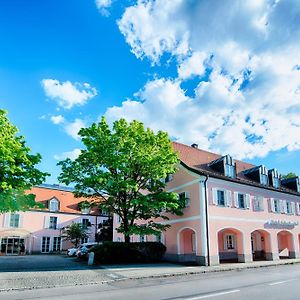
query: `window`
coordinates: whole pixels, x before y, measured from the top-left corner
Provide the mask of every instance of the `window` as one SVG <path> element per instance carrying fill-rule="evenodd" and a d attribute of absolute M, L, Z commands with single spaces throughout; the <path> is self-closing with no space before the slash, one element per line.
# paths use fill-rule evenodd
<path fill-rule="evenodd" d="M 83 229 L 87 229 L 88 227 L 89 225 L 90 227 L 90 223 L 89 219 L 85 218 L 83 218 L 82 221 L 82 227 Z"/>
<path fill-rule="evenodd" d="M 140 242 L 146 242 L 147 240 L 147 236 L 145 235 L 140 235 Z"/>
<path fill-rule="evenodd" d="M 17 228 L 19 227 L 20 219 L 20 215 L 18 214 L 11 214 L 10 217 L 10 227 Z"/>
<path fill-rule="evenodd" d="M 260 183 L 264 185 L 268 185 L 268 172 L 265 166 L 261 166 L 260 169 Z"/>
<path fill-rule="evenodd" d="M 287 214 L 293 214 L 293 210 L 292 203 L 287 201 L 286 202 L 286 210 Z"/>
<path fill-rule="evenodd" d="M 225 191 L 219 190 L 217 192 L 217 205 L 221 206 L 225 206 Z"/>
<path fill-rule="evenodd" d="M 260 183 L 264 185 L 268 185 L 268 176 L 264 174 L 261 174 L 260 176 L 261 182 Z"/>
<path fill-rule="evenodd" d="M 157 235 L 156 234 L 154 240 L 157 242 L 161 242 L 162 241 L 162 237 L 161 233 Z"/>
<path fill-rule="evenodd" d="M 83 237 L 85 238 L 81 238 L 81 244 L 86 243 L 88 243 L 88 237 Z"/>
<path fill-rule="evenodd" d="M 235 178 L 236 176 L 236 170 L 234 161 L 230 155 L 227 155 L 225 158 L 225 176 L 232 177 L 230 178 Z"/>
<path fill-rule="evenodd" d="M 238 207 L 240 208 L 244 208 L 242 209 L 246 208 L 245 198 L 245 194 L 240 194 L 239 192 L 238 197 Z"/>
<path fill-rule="evenodd" d="M 51 200 L 50 201 L 49 206 L 49 210 L 53 212 L 58 211 L 59 209 L 59 203 L 57 199 L 53 199 Z"/>
<path fill-rule="evenodd" d="M 51 216 L 50 215 L 49 222 L 49 229 L 57 229 L 57 217 Z"/>
<path fill-rule="evenodd" d="M 273 177 L 273 186 L 276 188 L 280 188 L 280 179 L 275 177 Z"/>
<path fill-rule="evenodd" d="M 165 183 L 167 183 L 171 181 L 172 181 L 173 177 L 173 174 L 168 174 L 165 179 Z"/>
<path fill-rule="evenodd" d="M 50 237 L 42 237 L 42 247 L 41 252 L 44 253 L 48 253 L 50 250 Z"/>
<path fill-rule="evenodd" d="M 274 206 L 274 210 L 273 211 L 277 213 L 280 213 L 280 200 L 276 199 L 274 199 L 273 202 Z"/>
<path fill-rule="evenodd" d="M 263 203 L 263 199 L 265 198 L 258 196 L 254 198 L 253 206 L 253 210 L 256 211 L 262 211 L 264 210 Z"/>
<path fill-rule="evenodd" d="M 229 177 L 234 178 L 236 177 L 235 172 L 235 166 L 230 165 L 226 164 L 225 167 L 225 175 Z"/>
<path fill-rule="evenodd" d="M 235 244 L 234 235 L 232 234 L 227 234 L 229 235 L 225 235 L 225 239 L 224 248 L 226 250 L 231 250 L 235 249 Z"/>
<path fill-rule="evenodd" d="M 185 200 L 185 207 L 189 207 L 190 205 L 190 199 L 188 197 L 188 193 L 186 192 L 182 192 L 178 194 L 179 200 L 183 200 L 181 201 Z"/>
<path fill-rule="evenodd" d="M 61 249 L 61 237 L 54 237 L 53 240 L 53 244 L 52 251 L 55 252 L 60 251 Z"/>

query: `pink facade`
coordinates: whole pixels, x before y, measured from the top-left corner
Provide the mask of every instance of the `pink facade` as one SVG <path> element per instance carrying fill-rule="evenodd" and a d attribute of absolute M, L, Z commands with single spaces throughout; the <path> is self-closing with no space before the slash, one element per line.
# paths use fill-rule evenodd
<path fill-rule="evenodd" d="M 36 194 L 36 200 L 44 204 L 46 208 L 22 212 L 0 214 L 0 242 L 2 255 L 18 255 L 22 250 L 20 246 L 24 243 L 26 253 L 47 253 L 58 252 L 66 249 L 72 246 L 71 243 L 62 239 L 62 230 L 73 222 L 91 225 L 89 228 L 89 237 L 85 241 L 94 242 L 98 226 L 107 217 L 101 217 L 97 211 L 81 211 L 78 207 L 78 203 L 82 201 L 82 198 L 75 198 L 70 189 L 65 189 L 61 187 L 51 186 L 34 187 L 30 192 Z"/>
<path fill-rule="evenodd" d="M 170 215 L 170 220 L 160 222 L 172 225 L 162 236 L 162 241 L 167 247 L 166 259 L 176 261 L 193 261 L 201 265 L 212 265 L 228 261 L 249 262 L 256 260 L 276 260 L 282 258 L 300 258 L 300 193 L 290 188 L 271 186 L 269 181 L 256 181 L 248 176 L 247 172 L 257 172 L 255 166 L 236 161 L 235 165 L 237 176 L 229 177 L 209 167 L 208 162 L 223 158 L 214 154 L 176 143 L 174 148 L 179 151 L 181 162 L 173 178 L 167 185 L 167 190 L 178 193 L 185 192 L 190 201 L 184 211 L 184 215 L 179 217 Z M 123 237 L 114 230 L 114 240 L 123 240 Z M 114 216 L 114 228 L 118 227 L 118 217 Z M 143 237 L 142 239 L 154 240 L 156 237 Z M 133 240 L 140 240 L 140 237 L 133 237 Z M 260 167 L 262 171 L 264 176 L 265 170 Z"/>

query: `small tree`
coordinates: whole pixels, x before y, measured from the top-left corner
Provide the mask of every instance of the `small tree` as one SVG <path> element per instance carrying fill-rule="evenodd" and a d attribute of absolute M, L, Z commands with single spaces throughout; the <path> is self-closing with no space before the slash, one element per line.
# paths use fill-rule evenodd
<path fill-rule="evenodd" d="M 88 229 L 84 227 L 83 227 L 81 223 L 76 223 L 72 222 L 68 227 L 64 228 L 62 236 L 64 240 L 68 240 L 72 242 L 74 245 L 76 249 L 80 243 L 81 239 L 86 238 L 89 236 L 88 233 Z"/>
<path fill-rule="evenodd" d="M 128 123 L 123 119 L 114 122 L 112 131 L 106 121 L 104 117 L 98 124 L 94 124 L 90 127 L 81 129 L 79 133 L 86 148 L 81 153 L 77 159 L 73 160 L 67 159 L 58 163 L 63 168 L 58 180 L 66 184 L 75 183 L 75 195 L 89 198 L 98 199 L 101 208 L 112 214 L 120 215 L 121 223 L 117 230 L 125 235 L 125 242 L 130 242 L 130 234 L 159 234 L 168 227 L 155 220 L 160 217 L 164 219 L 168 219 L 165 213 L 170 213 L 181 215 L 184 204 L 184 199 L 179 199 L 177 194 L 164 191 L 165 183 L 162 179 L 176 171 L 176 167 L 179 160 L 173 149 L 167 133 L 160 131 L 156 134 L 151 129 L 145 129 L 141 122 L 135 121 Z"/>
<path fill-rule="evenodd" d="M 40 171 L 34 166 L 41 161 L 41 154 L 30 154 L 30 148 L 26 145 L 24 137 L 18 135 L 18 129 L 12 125 L 6 115 L 6 111 L 0 109 L 0 213 L 3 212 L 25 210 L 38 205 L 35 201 L 35 196 L 31 194 L 29 195 L 25 195 L 25 190 L 29 189 L 34 185 L 41 184 L 49 174 Z"/>
<path fill-rule="evenodd" d="M 291 172 L 289 172 L 289 173 L 285 175 L 281 175 L 281 179 L 287 179 L 297 177 L 297 175 L 295 173 Z"/>

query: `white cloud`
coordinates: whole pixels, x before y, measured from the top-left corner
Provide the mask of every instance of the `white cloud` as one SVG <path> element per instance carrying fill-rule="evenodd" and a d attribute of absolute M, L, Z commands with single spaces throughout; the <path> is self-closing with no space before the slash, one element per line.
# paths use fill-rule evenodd
<path fill-rule="evenodd" d="M 56 125 L 64 123 L 65 120 L 63 116 L 62 115 L 58 115 L 56 116 L 52 116 L 51 115 L 50 120 Z"/>
<path fill-rule="evenodd" d="M 110 121 L 125 116 L 128 120 L 137 119 L 156 130 L 161 129 L 168 131 L 170 136 L 186 143 L 197 142 L 201 147 L 222 153 L 229 153 L 238 158 L 249 158 L 266 155 L 270 152 L 286 148 L 290 151 L 299 150 L 300 122 L 300 46 L 298 42 L 300 37 L 300 2 L 295 0 L 259 0 L 189 1 L 139 0 L 136 4 L 127 8 L 118 23 L 119 28 L 136 57 L 141 59 L 148 58 L 152 64 L 159 64 L 162 56 L 167 54 L 174 58 L 178 72 L 178 78 L 158 78 L 149 82 L 135 95 L 135 99 L 125 100 L 121 106 L 109 108 L 105 114 Z M 183 80 L 186 84 L 194 75 L 194 94 L 183 90 Z"/>
<path fill-rule="evenodd" d="M 74 150 L 67 152 L 63 152 L 63 153 L 58 155 L 54 155 L 54 159 L 57 160 L 63 160 L 67 158 L 71 158 L 69 159 L 74 160 L 81 154 L 81 150 L 77 148 L 74 149 Z"/>
<path fill-rule="evenodd" d="M 95 2 L 97 7 L 102 15 L 107 16 L 109 15 L 109 11 L 108 8 L 110 8 L 112 4 L 113 1 L 111 0 L 96 0 Z"/>
<path fill-rule="evenodd" d="M 59 106 L 68 109 L 72 108 L 74 106 L 81 106 L 87 103 L 87 101 L 97 95 L 97 90 L 88 83 L 79 84 L 81 83 L 73 83 L 69 81 L 61 82 L 55 79 L 43 79 L 41 82 L 43 88 L 47 96 L 58 103 Z"/>
<path fill-rule="evenodd" d="M 86 125 L 84 121 L 80 119 L 76 118 L 74 122 L 68 122 L 64 127 L 65 132 L 72 137 L 77 140 L 81 139 L 80 138 L 78 134 L 79 130 L 82 128 L 86 127 Z"/>

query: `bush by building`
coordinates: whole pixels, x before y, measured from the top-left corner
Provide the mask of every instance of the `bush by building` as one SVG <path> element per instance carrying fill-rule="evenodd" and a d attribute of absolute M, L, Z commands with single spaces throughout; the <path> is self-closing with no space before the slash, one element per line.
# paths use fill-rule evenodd
<path fill-rule="evenodd" d="M 157 262 L 161 261 L 166 251 L 166 247 L 162 243 L 156 242 L 140 242 L 134 243 L 112 242 L 104 242 L 103 244 L 93 247 L 90 251 L 95 252 L 95 262 L 101 264 L 115 264 L 138 263 L 150 263 Z"/>

